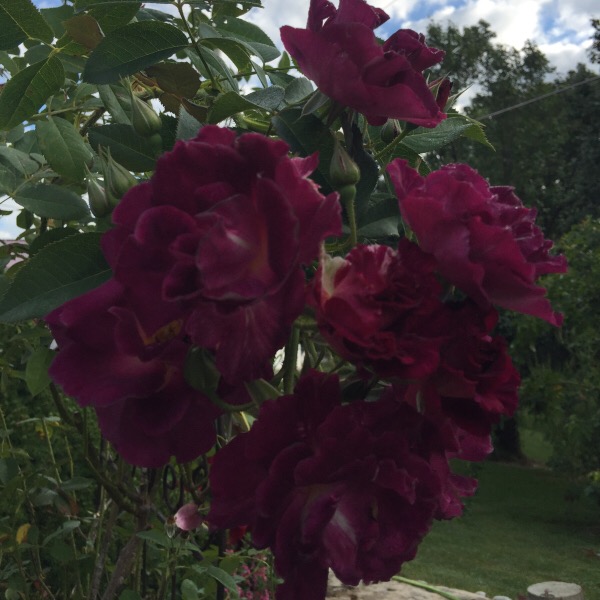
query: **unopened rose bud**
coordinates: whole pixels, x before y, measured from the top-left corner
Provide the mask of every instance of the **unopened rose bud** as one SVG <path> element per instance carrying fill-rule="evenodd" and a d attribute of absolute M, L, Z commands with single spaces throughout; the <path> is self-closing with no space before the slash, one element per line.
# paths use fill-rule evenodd
<path fill-rule="evenodd" d="M 402 132 L 402 127 L 397 119 L 389 119 L 383 126 L 381 130 L 380 136 L 382 141 L 386 144 L 390 143 L 399 136 Z"/>
<path fill-rule="evenodd" d="M 93 215 L 100 218 L 108 215 L 112 211 L 112 207 L 107 197 L 104 187 L 100 183 L 97 177 L 87 170 L 87 187 L 88 199 L 91 211 Z"/>
<path fill-rule="evenodd" d="M 105 153 L 102 149 L 99 152 L 103 166 L 104 174 L 105 188 L 108 196 L 117 201 L 132 187 L 138 183 L 135 177 L 124 167 L 112 159 L 109 148 Z"/>
<path fill-rule="evenodd" d="M 162 124 L 161 120 L 158 114 L 153 110 L 151 106 L 140 98 L 130 90 L 132 113 L 132 125 L 135 131 L 140 135 L 145 137 L 149 137 L 157 133 L 161 130 Z"/>
<path fill-rule="evenodd" d="M 163 142 L 162 137 L 158 132 L 149 137 L 148 142 L 151 148 L 155 155 L 159 155 L 162 151 L 163 147 Z"/>
<path fill-rule="evenodd" d="M 330 177 L 334 188 L 339 189 L 348 186 L 355 186 L 360 179 L 360 170 L 358 166 L 352 159 L 340 143 L 336 140 L 334 146 L 333 154 L 330 165 Z"/>
<path fill-rule="evenodd" d="M 199 507 L 193 502 L 184 505 L 174 514 L 174 524 L 180 529 L 184 531 L 190 531 L 197 528 L 202 524 L 203 518 L 198 509 Z"/>
<path fill-rule="evenodd" d="M 444 111 L 445 108 L 450 96 L 450 94 L 453 84 L 451 80 L 447 78 L 443 78 L 435 81 L 431 85 L 431 89 L 436 97 L 436 103 L 441 111 Z"/>

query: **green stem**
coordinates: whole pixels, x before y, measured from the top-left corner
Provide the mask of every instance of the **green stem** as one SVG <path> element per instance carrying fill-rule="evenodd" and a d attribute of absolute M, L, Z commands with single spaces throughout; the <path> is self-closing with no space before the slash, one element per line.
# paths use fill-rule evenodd
<path fill-rule="evenodd" d="M 176 6 L 184 25 L 185 29 L 188 34 L 197 53 L 199 58 L 206 70 L 208 74 L 212 84 L 215 89 L 220 89 L 219 85 L 210 67 L 204 58 L 200 49 L 198 42 L 190 29 L 189 24 L 183 12 L 183 6 L 186 2 L 176 2 Z"/>
<path fill-rule="evenodd" d="M 297 327 L 293 327 L 291 335 L 285 348 L 285 353 L 283 369 L 283 380 L 284 394 L 289 394 L 293 393 L 295 378 L 298 348 L 299 344 L 299 330 Z"/>
<path fill-rule="evenodd" d="M 124 510 L 139 517 L 145 513 L 137 505 L 140 500 L 138 496 L 126 490 L 122 490 L 114 484 L 101 472 L 101 468 L 93 447 L 86 432 L 82 426 L 81 420 L 76 419 L 74 415 L 70 413 L 64 404 L 56 387 L 54 384 L 50 384 L 50 389 L 52 398 L 59 413 L 64 422 L 76 428 L 84 440 L 84 447 L 86 459 L 95 479 L 103 486 L 114 501 Z"/>
<path fill-rule="evenodd" d="M 353 185 L 350 189 L 351 189 L 353 193 L 348 193 L 344 199 L 344 205 L 350 229 L 350 235 L 347 241 L 351 247 L 355 247 L 358 241 L 356 216 L 355 201 L 356 189 Z"/>
<path fill-rule="evenodd" d="M 374 156 L 374 160 L 378 161 L 384 156 L 388 153 L 391 153 L 407 134 L 407 131 L 405 130 L 393 140 L 390 143 Z"/>
<path fill-rule="evenodd" d="M 431 585 L 399 576 L 393 576 L 392 580 L 403 583 L 435 593 L 449 600 L 459 600 L 457 597 L 447 592 L 441 590 Z"/>

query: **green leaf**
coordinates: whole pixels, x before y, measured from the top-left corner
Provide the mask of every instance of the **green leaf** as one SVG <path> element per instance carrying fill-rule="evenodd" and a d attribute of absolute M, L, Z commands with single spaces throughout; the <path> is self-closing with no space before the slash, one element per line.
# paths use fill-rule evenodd
<path fill-rule="evenodd" d="M 79 233 L 77 229 L 70 227 L 59 227 L 57 228 L 50 229 L 41 234 L 32 241 L 29 247 L 30 256 L 32 256 L 48 245 L 70 236 L 75 235 Z"/>
<path fill-rule="evenodd" d="M 77 43 L 88 49 L 93 49 L 103 40 L 103 34 L 99 24 L 90 14 L 85 14 L 76 15 L 64 22 L 65 29 L 71 38 Z"/>
<path fill-rule="evenodd" d="M 63 66 L 59 58 L 53 55 L 44 60 L 29 66 L 12 77 L 6 84 L 0 96 L 0 129 L 10 129 L 35 114 L 47 100 L 51 96 L 59 91 L 65 80 L 65 74 Z"/>
<path fill-rule="evenodd" d="M 399 234 L 398 228 L 400 220 L 400 214 L 397 198 L 385 195 L 383 198 L 373 198 L 359 226 L 358 234 L 360 238 L 366 238 L 370 240 L 393 237 L 397 238 Z"/>
<path fill-rule="evenodd" d="M 132 126 L 124 124 L 103 125 L 90 129 L 88 135 L 90 143 L 97 152 L 99 144 L 106 148 L 110 148 L 111 154 L 115 161 L 119 163 L 129 170 L 136 172 L 144 172 L 154 169 L 156 159 L 154 151 L 146 138 L 139 135 L 134 131 Z"/>
<path fill-rule="evenodd" d="M 198 600 L 200 598 L 198 589 L 196 585 L 192 580 L 188 579 L 184 579 L 181 584 L 181 588 L 182 600 Z"/>
<path fill-rule="evenodd" d="M 197 70 L 207 79 L 220 74 L 226 81 L 221 82 L 225 90 L 227 87 L 226 82 L 231 91 L 237 91 L 239 88 L 237 81 L 233 78 L 231 70 L 219 55 L 207 47 L 198 46 L 199 53 L 190 49 L 186 53 Z M 207 64 L 210 69 L 210 73 L 206 66 Z"/>
<path fill-rule="evenodd" d="M 216 30 L 225 37 L 238 40 L 246 43 L 253 48 L 255 52 L 264 62 L 268 62 L 279 57 L 281 53 L 270 38 L 257 26 L 245 20 L 233 17 L 227 17 L 219 22 Z"/>
<path fill-rule="evenodd" d="M 495 151 L 494 147 L 489 141 L 485 133 L 485 126 L 481 123 L 475 120 L 468 117 L 464 117 L 471 123 L 471 127 L 467 129 L 463 132 L 463 136 L 478 142 L 486 146 L 492 150 Z"/>
<path fill-rule="evenodd" d="M 0 149 L 0 164 L 22 175 L 28 176 L 33 174 L 40 169 L 40 164 L 31 158 L 29 154 L 21 151 L 13 147 L 1 146 Z"/>
<path fill-rule="evenodd" d="M 313 115 L 301 116 L 301 109 L 290 109 L 282 112 L 272 119 L 273 126 L 280 137 L 288 143 L 293 151 L 303 156 L 308 156 L 317 151 L 319 152 L 319 165 L 316 170 L 310 177 L 321 186 L 321 193 L 326 194 L 333 190 L 330 180 L 329 170 L 333 152 L 333 140 L 329 128 L 319 119 Z"/>
<path fill-rule="evenodd" d="M 101 234 L 94 232 L 68 237 L 44 248 L 29 260 L 15 276 L 10 286 L 0 301 L 0 322 L 13 322 L 33 318 L 40 318 L 67 301 L 84 293 L 100 285 L 110 278 L 111 273 L 100 247 Z"/>
<path fill-rule="evenodd" d="M 176 27 L 156 21 L 144 21 L 130 24 L 115 30 L 108 34 L 96 48 L 88 59 L 83 74 L 84 81 L 100 84 L 114 82 L 124 76 L 133 74 L 170 56 L 188 45 L 187 37 Z"/>
<path fill-rule="evenodd" d="M 132 590 L 128 589 L 124 589 L 119 596 L 118 600 L 142 600 L 141 596 L 136 592 Z"/>
<path fill-rule="evenodd" d="M 60 488 L 64 491 L 68 492 L 71 491 L 78 491 L 92 487 L 95 483 L 94 479 L 78 476 L 76 476 L 71 479 L 63 482 L 60 484 Z"/>
<path fill-rule="evenodd" d="M 191 115 L 182 107 L 179 112 L 179 116 L 177 125 L 176 136 L 176 140 L 185 140 L 193 138 L 197 135 L 203 124 L 200 122 Z"/>
<path fill-rule="evenodd" d="M 53 38 L 53 34 L 52 30 L 30 0 L 2 0 L 0 7 L 0 50 L 8 50 L 15 47 L 28 38 L 33 39 L 38 39 L 48 43 L 52 42 Z"/>
<path fill-rule="evenodd" d="M 242 96 L 235 92 L 227 92 L 219 96 L 209 111 L 208 120 L 209 123 L 217 123 L 233 115 L 245 110 L 256 109 L 262 109 L 271 111 L 277 108 L 283 100 L 285 93 L 283 89 L 277 86 L 272 86 L 268 88 L 251 93 L 246 96 Z"/>
<path fill-rule="evenodd" d="M 131 100 L 129 94 L 121 84 L 104 84 L 97 86 L 100 98 L 111 116 L 112 116 L 115 123 L 121 123 L 131 125 L 131 121 L 130 117 L 131 111 Z"/>
<path fill-rule="evenodd" d="M 47 120 L 37 122 L 36 129 L 41 149 L 51 167 L 60 175 L 69 181 L 82 182 L 85 176 L 85 166 L 90 164 L 93 158 L 92 154 L 73 124 L 64 119 L 50 116 Z"/>
<path fill-rule="evenodd" d="M 143 540 L 147 541 L 154 545 L 161 547 L 169 548 L 172 546 L 172 542 L 170 538 L 163 532 L 155 530 L 149 530 L 145 531 L 136 532 L 136 536 Z"/>
<path fill-rule="evenodd" d="M 73 7 L 65 4 L 61 6 L 43 9 L 40 11 L 45 20 L 52 29 L 55 37 L 58 38 L 63 37 L 65 30 L 63 23 L 74 15 L 74 11 Z"/>
<path fill-rule="evenodd" d="M 1 164 L 0 165 L 0 194 L 5 194 L 12 195 L 14 191 L 17 187 L 17 177 L 13 169 L 7 167 Z"/>
<path fill-rule="evenodd" d="M 233 577 L 228 573 L 222 569 L 213 565 L 208 565 L 205 571 L 208 575 L 223 585 L 230 593 L 233 598 L 240 598 L 237 590 L 237 585 Z"/>
<path fill-rule="evenodd" d="M 33 213 L 43 217 L 61 220 L 78 220 L 89 216 L 89 210 L 86 202 L 76 193 L 66 188 L 51 184 L 38 184 L 34 185 L 28 185 L 20 189 L 14 197 L 15 202 L 22 206 Z"/>
<path fill-rule="evenodd" d="M 401 143 L 419 154 L 434 151 L 458 139 L 463 135 L 465 131 L 472 127 L 472 124 L 463 117 L 452 117 L 443 121 L 433 129 L 418 127 L 403 139 Z"/>
<path fill-rule="evenodd" d="M 133 2 L 119 2 L 117 5 L 113 4 L 99 5 L 91 9 L 88 14 L 96 19 L 105 35 L 129 23 L 138 12 L 141 6 L 141 2 L 135 1 Z"/>
<path fill-rule="evenodd" d="M 147 74 L 151 77 L 156 80 L 160 88 L 164 91 L 175 95 L 179 97 L 189 98 L 193 98 L 200 85 L 200 77 L 198 73 L 189 63 L 177 62 L 165 62 L 152 66 L 147 69 Z"/>
<path fill-rule="evenodd" d="M 6 458 L 0 458 L 0 482 L 4 485 L 6 485 L 19 474 L 19 470 L 17 461 L 13 458 L 8 457 Z"/>
<path fill-rule="evenodd" d="M 54 357 L 54 352 L 48 348 L 39 347 L 32 353 L 27 362 L 25 372 L 25 381 L 31 395 L 35 396 L 45 389 L 49 384 L 51 380 L 48 374 L 48 369 Z"/>
<path fill-rule="evenodd" d="M 64 535 L 73 531 L 80 526 L 81 522 L 77 520 L 71 520 L 65 522 L 56 530 L 45 538 L 42 543 L 42 546 L 44 546 L 50 541 L 55 538 L 59 536 Z"/>
<path fill-rule="evenodd" d="M 299 77 L 294 79 L 285 89 L 285 102 L 288 104 L 295 104 L 303 100 L 314 92 L 313 87 L 309 80 L 303 77 Z"/>

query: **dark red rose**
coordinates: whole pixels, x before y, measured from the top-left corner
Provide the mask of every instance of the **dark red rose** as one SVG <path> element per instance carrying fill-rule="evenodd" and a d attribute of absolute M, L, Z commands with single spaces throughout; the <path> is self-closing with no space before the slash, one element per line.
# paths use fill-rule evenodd
<path fill-rule="evenodd" d="M 327 0 L 311 0 L 307 28 L 301 29 L 285 26 L 281 28 L 281 38 L 286 49 L 297 62 L 302 72 L 316 83 L 317 87 L 330 98 L 363 114 L 372 125 L 383 125 L 388 118 L 395 118 L 426 127 L 434 127 L 445 118 L 427 84 L 422 71 L 440 62 L 444 55 L 443 51 L 427 47 L 423 36 L 411 30 L 399 30 L 381 46 L 372 31 L 390 18 L 383 10 L 372 7 L 363 0 L 340 0 L 338 10 Z"/>
<path fill-rule="evenodd" d="M 47 316 L 46 320 L 60 348 L 50 368 L 50 376 L 82 405 L 95 407 L 102 432 L 128 462 L 145 467 L 160 467 L 174 455 L 179 462 L 186 462 L 209 450 L 215 443 L 214 420 L 220 413 L 211 402 L 184 382 L 183 365 L 189 346 L 183 339 L 183 315 L 172 305 L 158 301 L 137 303 L 124 287 L 114 279 L 100 287 L 63 305 Z"/>
<path fill-rule="evenodd" d="M 554 312 L 545 294 L 545 289 L 534 283 L 541 275 L 566 272 L 566 258 L 548 254 L 552 244 L 535 224 L 535 210 L 524 207 L 510 187 L 491 187 L 476 171 L 463 164 L 448 165 L 424 178 L 398 158 L 387 167 L 397 194 L 403 218 L 415 233 L 423 250 L 435 256 L 440 273 L 484 308 L 493 304 L 541 318 L 555 325 L 561 325 L 562 315 Z"/>
<path fill-rule="evenodd" d="M 415 245 L 404 238 L 396 251 L 386 246 L 374 245 L 356 247 L 345 258 L 324 256 L 310 290 L 309 301 L 315 308 L 317 321 L 322 334 L 340 356 L 358 365 L 372 368 L 380 377 L 422 378 L 434 372 L 438 365 L 441 336 L 427 326 L 433 315 L 443 307 L 440 300 L 441 288 L 433 273 L 435 262 Z"/>
<path fill-rule="evenodd" d="M 495 310 L 483 311 L 470 300 L 459 303 L 449 303 L 430 320 L 426 326 L 444 338 L 439 350 L 440 362 L 435 372 L 420 380 L 396 385 L 399 397 L 417 408 L 428 418 L 436 422 L 440 432 L 445 426 L 447 448 L 453 447 L 457 457 L 469 460 L 482 460 L 492 449 L 490 434 L 493 424 L 497 423 L 501 416 L 511 416 L 517 408 L 520 378 L 508 354 L 506 341 L 501 336 L 492 336 L 491 332 L 497 323 L 497 314 Z"/>
<path fill-rule="evenodd" d="M 275 568 L 285 581 L 276 592 L 279 600 L 318 600 L 325 597 L 328 567 L 346 584 L 387 580 L 397 573 L 402 563 L 414 557 L 418 544 L 429 528 L 434 516 L 449 517 L 459 504 L 458 495 L 473 492 L 473 481 L 450 474 L 442 438 L 434 426 L 409 405 L 397 401 L 391 389 L 375 402 L 358 401 L 349 405 L 340 405 L 340 389 L 337 377 L 311 371 L 300 380 L 293 395 L 265 402 L 250 432 L 238 436 L 216 454 L 210 476 L 213 499 L 208 520 L 213 526 L 227 528 L 250 525 L 254 544 L 260 548 L 271 547 L 275 556 Z"/>
<path fill-rule="evenodd" d="M 327 236 L 341 234 L 340 208 L 336 193 L 324 198 L 308 176 L 319 163 L 316 155 L 303 159 L 288 157 L 288 145 L 262 135 L 250 133 L 237 137 L 232 130 L 206 125 L 194 140 L 176 143 L 175 149 L 159 158 L 153 179 L 128 191 L 114 212 L 115 229 L 104 235 L 103 247 L 117 280 L 145 297 L 150 304 L 155 290 L 159 289 L 159 300 L 180 308 L 186 315 L 184 328 L 194 344 L 214 351 L 218 368 L 228 382 L 234 384 L 268 374 L 272 355 L 286 342 L 292 323 L 304 307 L 304 277 L 302 266 L 317 257 L 320 242 Z"/>

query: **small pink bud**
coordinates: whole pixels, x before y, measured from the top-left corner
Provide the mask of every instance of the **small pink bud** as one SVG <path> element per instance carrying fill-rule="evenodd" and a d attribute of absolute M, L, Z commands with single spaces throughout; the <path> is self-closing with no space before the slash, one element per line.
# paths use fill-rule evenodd
<path fill-rule="evenodd" d="M 190 531 L 199 527 L 203 521 L 203 517 L 199 514 L 197 505 L 193 502 L 184 505 L 176 512 L 174 518 L 176 526 L 180 529 L 186 531 Z"/>

